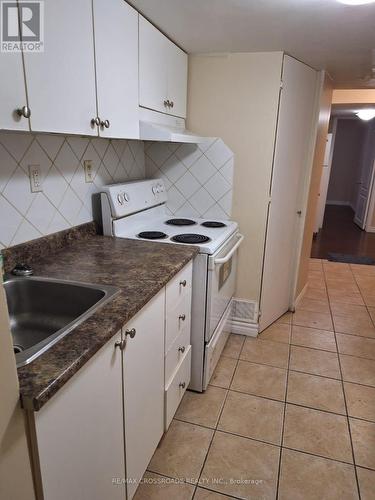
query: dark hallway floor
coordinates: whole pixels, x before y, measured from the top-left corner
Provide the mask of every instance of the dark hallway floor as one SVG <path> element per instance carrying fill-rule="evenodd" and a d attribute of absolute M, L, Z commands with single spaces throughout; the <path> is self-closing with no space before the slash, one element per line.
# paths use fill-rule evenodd
<path fill-rule="evenodd" d="M 332 252 L 337 253 L 342 253 L 361 256 L 367 256 L 375 258 L 375 233 L 367 233 L 363 231 L 353 222 L 354 213 L 351 207 L 327 205 L 326 208 L 323 227 L 313 241 L 311 253 L 311 258 L 316 258 L 327 259 L 328 253 Z"/>

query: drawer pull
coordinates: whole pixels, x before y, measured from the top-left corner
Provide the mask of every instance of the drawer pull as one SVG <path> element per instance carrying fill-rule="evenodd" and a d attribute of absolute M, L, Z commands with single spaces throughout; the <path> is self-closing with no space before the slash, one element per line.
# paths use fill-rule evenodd
<path fill-rule="evenodd" d="M 186 287 L 187 283 L 187 281 L 185 280 L 181 280 L 179 284 L 180 284 L 180 286 Z"/>
<path fill-rule="evenodd" d="M 186 316 L 187 315 L 183 314 L 179 316 L 179 320 L 185 321 L 186 317 Z"/>
<path fill-rule="evenodd" d="M 184 353 L 185 351 L 185 346 L 180 346 L 178 349 L 179 352 Z"/>
<path fill-rule="evenodd" d="M 180 382 L 179 387 L 183 389 L 186 387 L 186 383 L 184 382 Z"/>
<path fill-rule="evenodd" d="M 126 336 L 129 335 L 129 336 L 132 340 L 135 336 L 136 334 L 136 330 L 137 329 L 133 328 L 129 330 L 124 331 Z"/>

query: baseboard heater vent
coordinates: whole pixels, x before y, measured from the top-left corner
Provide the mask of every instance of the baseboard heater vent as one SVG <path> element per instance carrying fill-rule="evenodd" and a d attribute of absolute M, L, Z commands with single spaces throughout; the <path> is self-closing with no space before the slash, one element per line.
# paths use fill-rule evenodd
<path fill-rule="evenodd" d="M 259 328 L 258 327 L 258 314 L 259 310 L 257 301 L 252 301 L 241 299 L 234 298 L 232 302 L 232 313 L 231 328 L 233 333 L 236 333 L 251 336 L 257 336 Z"/>

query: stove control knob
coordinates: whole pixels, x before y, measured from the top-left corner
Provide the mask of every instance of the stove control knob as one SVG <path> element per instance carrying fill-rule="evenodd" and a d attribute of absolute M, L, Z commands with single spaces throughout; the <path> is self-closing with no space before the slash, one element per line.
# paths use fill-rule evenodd
<path fill-rule="evenodd" d="M 157 191 L 157 190 L 156 186 L 153 186 L 152 189 L 153 194 L 156 195 Z"/>
<path fill-rule="evenodd" d="M 117 196 L 117 199 L 120 205 L 123 205 L 124 201 L 124 198 L 122 194 L 120 192 Z"/>
<path fill-rule="evenodd" d="M 156 187 L 156 193 L 160 193 L 160 187 L 158 184 Z"/>
<path fill-rule="evenodd" d="M 162 185 L 160 185 L 160 192 L 164 192 L 164 186 Z"/>
<path fill-rule="evenodd" d="M 124 197 L 125 202 L 129 202 L 130 198 L 128 194 L 124 192 L 123 195 L 123 199 Z"/>

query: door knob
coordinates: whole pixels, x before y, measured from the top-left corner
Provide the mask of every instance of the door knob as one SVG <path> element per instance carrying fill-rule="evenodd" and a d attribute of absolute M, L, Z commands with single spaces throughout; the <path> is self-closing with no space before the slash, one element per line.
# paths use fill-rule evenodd
<path fill-rule="evenodd" d="M 25 118 L 30 118 L 31 114 L 31 111 L 29 107 L 28 106 L 24 106 L 21 108 L 16 110 L 17 114 Z"/>
<path fill-rule="evenodd" d="M 100 118 L 98 117 L 94 118 L 92 118 L 91 123 L 94 127 L 95 125 L 98 126 L 101 124 Z"/>
<path fill-rule="evenodd" d="M 136 334 L 136 330 L 137 329 L 133 328 L 129 330 L 127 330 L 125 331 L 125 335 L 130 337 L 132 340 L 135 336 Z"/>

